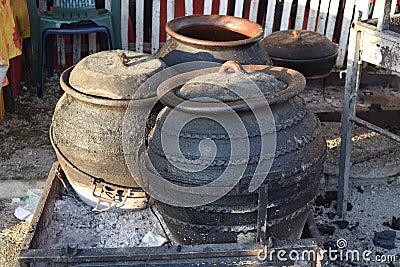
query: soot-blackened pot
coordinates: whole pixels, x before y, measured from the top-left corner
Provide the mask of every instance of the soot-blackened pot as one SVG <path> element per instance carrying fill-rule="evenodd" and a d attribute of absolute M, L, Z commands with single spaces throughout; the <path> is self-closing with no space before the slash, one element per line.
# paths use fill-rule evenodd
<path fill-rule="evenodd" d="M 190 187 L 206 185 L 215 182 L 225 170 L 233 166 L 243 167 L 244 171 L 240 176 L 240 180 L 232 190 L 217 200 L 207 204 L 195 206 L 172 205 L 156 199 L 156 203 L 169 229 L 176 239 L 185 244 L 237 242 L 255 242 L 257 233 L 258 191 L 248 191 L 256 168 L 271 156 L 272 164 L 269 172 L 263 174 L 261 187 L 266 187 L 268 191 L 268 199 L 260 204 L 267 206 L 267 235 L 281 239 L 299 239 L 311 205 L 317 194 L 326 153 L 326 145 L 320 131 L 320 124 L 317 118 L 297 94 L 304 89 L 305 79 L 299 72 L 285 68 L 256 65 L 241 66 L 233 62 L 227 62 L 218 73 L 218 68 L 203 70 L 200 77 L 195 76 L 183 86 L 177 86 L 179 79 L 188 79 L 188 74 L 168 80 L 158 88 L 158 93 L 166 107 L 159 113 L 156 123 L 149 136 L 147 149 L 140 155 L 139 166 L 142 177 L 159 177 L 177 185 Z M 218 122 L 209 118 L 211 114 L 222 114 L 234 110 L 247 132 L 246 136 L 239 132 L 227 133 L 222 121 Z M 198 117 L 185 124 L 183 128 L 175 129 L 166 124 L 175 109 Z M 217 151 L 205 168 L 198 171 L 186 171 L 203 166 L 204 148 L 200 148 L 204 140 L 212 140 Z M 263 96 L 252 96 L 247 87 L 241 87 L 241 81 L 229 76 L 239 73 L 259 86 Z M 264 135 L 276 134 L 276 148 L 271 155 L 263 154 L 261 146 Z M 234 146 L 249 141 L 249 154 L 230 159 Z M 173 138 L 179 138 L 179 153 L 172 154 L 164 149 L 165 144 L 172 143 Z M 270 106 L 272 117 L 258 118 L 254 115 L 257 110 L 266 108 L 266 104 Z M 262 120 L 274 120 L 274 126 L 264 132 L 260 127 Z M 237 87 L 245 97 L 246 102 L 228 90 L 228 86 Z M 173 190 L 165 188 L 165 191 L 174 194 Z"/>
<path fill-rule="evenodd" d="M 50 131 L 50 137 L 60 163 L 70 183 L 74 189 L 87 204 L 95 207 L 99 204 L 103 208 L 107 208 L 111 202 L 101 198 L 104 194 L 113 195 L 117 200 L 133 196 L 133 208 L 145 207 L 146 203 L 144 194 L 138 186 L 134 178 L 139 175 L 137 168 L 129 168 L 125 162 L 126 152 L 135 153 L 136 148 L 145 141 L 145 129 L 141 126 L 147 122 L 149 110 L 156 101 L 156 88 L 148 88 L 139 94 L 137 90 L 147 79 L 164 68 L 166 64 L 152 56 L 131 51 L 114 50 L 96 53 L 81 60 L 77 65 L 66 70 L 62 73 L 60 81 L 61 87 L 65 92 L 58 102 L 54 113 Z M 127 109 L 133 105 L 136 109 L 131 117 L 132 127 L 129 132 L 132 146 L 128 151 L 123 146 L 123 125 Z"/>

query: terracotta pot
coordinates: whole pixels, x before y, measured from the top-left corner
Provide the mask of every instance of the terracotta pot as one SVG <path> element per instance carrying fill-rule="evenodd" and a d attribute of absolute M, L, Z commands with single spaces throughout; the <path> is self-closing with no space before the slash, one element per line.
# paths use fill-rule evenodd
<path fill-rule="evenodd" d="M 51 139 L 59 160 L 70 182 L 78 193 L 92 205 L 96 205 L 92 192 L 96 182 L 98 186 L 107 185 L 111 188 L 122 189 L 126 193 L 140 191 L 134 178 L 138 175 L 137 169 L 128 169 L 125 162 L 126 150 L 133 155 L 145 139 L 145 129 L 140 126 L 146 123 L 148 113 L 156 101 L 156 88 L 150 88 L 143 94 L 136 96 L 135 92 L 146 79 L 164 68 L 164 63 L 149 55 L 128 51 L 104 51 L 86 57 L 75 66 L 64 71 L 60 80 L 61 86 L 65 93 L 58 102 L 55 110 L 51 127 Z M 134 105 L 136 113 L 131 117 L 132 127 L 130 134 L 132 147 L 127 150 L 123 148 L 123 123 L 127 108 Z"/>
<path fill-rule="evenodd" d="M 158 52 L 155 56 L 161 59 L 169 66 L 175 65 L 180 63 L 196 61 L 210 61 L 223 63 L 229 60 L 236 61 L 242 64 L 272 64 L 268 55 L 260 45 L 260 41 L 264 35 L 263 28 L 258 24 L 245 19 L 231 16 L 209 15 L 192 15 L 178 18 L 168 22 L 166 26 L 166 31 L 171 37 L 166 43 Z"/>

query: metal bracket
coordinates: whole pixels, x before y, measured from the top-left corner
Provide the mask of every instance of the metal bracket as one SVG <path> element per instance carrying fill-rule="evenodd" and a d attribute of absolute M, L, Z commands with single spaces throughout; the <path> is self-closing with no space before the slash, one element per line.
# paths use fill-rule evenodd
<path fill-rule="evenodd" d="M 96 207 L 91 211 L 95 212 L 99 212 L 109 210 L 113 206 L 118 208 L 122 207 L 125 203 L 128 197 L 135 197 L 135 193 L 133 189 L 114 185 L 105 182 L 104 180 L 96 178 L 92 180 L 92 194 L 97 200 Z M 107 204 L 107 208 L 100 209 L 99 206 L 103 203 Z"/>

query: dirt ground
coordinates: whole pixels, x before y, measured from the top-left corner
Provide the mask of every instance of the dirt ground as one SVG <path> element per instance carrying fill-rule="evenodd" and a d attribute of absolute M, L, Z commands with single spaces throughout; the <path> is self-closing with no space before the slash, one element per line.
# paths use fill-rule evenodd
<path fill-rule="evenodd" d="M 19 203 L 12 202 L 12 198 L 23 198 L 29 188 L 42 188 L 52 164 L 56 159 L 48 137 L 48 131 L 55 105 L 62 93 L 57 76 L 45 82 L 45 94 L 42 99 L 36 98 L 34 89 L 27 84 L 20 92 L 15 101 L 15 114 L 8 114 L 0 124 L 0 266 L 14 266 L 21 245 L 28 227 L 28 223 L 19 221 L 13 214 Z M 322 247 L 326 249 L 334 247 L 339 239 L 346 239 L 348 249 L 371 250 L 374 256 L 379 255 L 395 255 L 396 259 L 393 263 L 374 262 L 334 261 L 324 266 L 400 266 L 400 231 L 396 230 L 395 249 L 382 249 L 373 244 L 374 231 L 392 230 L 386 222 L 391 222 L 393 216 L 400 218 L 400 186 L 397 180 L 398 175 L 396 167 L 400 161 L 397 153 L 386 155 L 386 158 L 374 159 L 362 163 L 359 167 L 360 171 L 370 166 L 383 169 L 390 164 L 392 175 L 383 177 L 356 182 L 351 188 L 349 211 L 345 219 L 338 218 L 335 214 L 335 180 L 327 179 L 337 173 L 339 123 L 323 123 L 324 134 L 327 139 L 332 140 L 326 168 L 328 174 L 320 192 L 330 192 L 324 197 L 320 197 L 314 209 L 317 224 L 322 233 Z M 385 144 L 392 146 L 390 141 L 375 138 L 383 138 L 367 134 L 356 146 L 356 153 L 362 154 L 366 147 L 381 147 Z M 356 130 L 356 136 L 364 136 L 363 130 Z"/>

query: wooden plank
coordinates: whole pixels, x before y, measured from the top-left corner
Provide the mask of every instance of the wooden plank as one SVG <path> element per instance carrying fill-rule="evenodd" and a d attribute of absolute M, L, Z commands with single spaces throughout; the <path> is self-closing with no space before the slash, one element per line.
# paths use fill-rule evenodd
<path fill-rule="evenodd" d="M 265 23 L 264 34 L 265 36 L 270 34 L 271 32 L 272 34 L 274 19 L 276 5 L 276 1 L 268 1 L 266 16 Z"/>
<path fill-rule="evenodd" d="M 304 20 L 305 8 L 306 8 L 307 0 L 298 0 L 297 10 L 296 15 L 295 25 L 294 28 L 297 29 L 302 29 L 303 24 Z"/>
<path fill-rule="evenodd" d="M 227 15 L 228 7 L 228 0 L 220 0 L 219 11 L 219 15 Z"/>
<path fill-rule="evenodd" d="M 203 14 L 208 15 L 212 13 L 212 0 L 205 0 L 204 3 L 204 7 Z"/>
<path fill-rule="evenodd" d="M 289 19 L 292 5 L 293 1 L 294 0 L 284 0 L 284 3 L 283 8 L 281 21 L 280 30 L 287 30 L 289 27 Z"/>
<path fill-rule="evenodd" d="M 61 186 L 60 180 L 58 180 L 57 173 L 61 170 L 58 162 L 54 162 L 52 166 L 47 179 L 36 208 L 29 227 L 30 231 L 29 230 L 24 240 L 22 248 L 27 249 L 38 248 L 39 240 L 45 239 L 44 233 L 47 226 L 51 220 L 54 209 L 54 203 L 57 197 L 55 197 L 59 190 Z"/>
<path fill-rule="evenodd" d="M 328 18 L 325 36 L 329 39 L 332 40 L 333 38 L 337 15 L 339 7 L 340 0 L 331 0 L 331 1 L 328 14 Z"/>
<path fill-rule="evenodd" d="M 398 72 L 400 72 L 400 54 L 397 52 L 400 51 L 400 44 L 396 41 L 391 40 L 385 37 L 383 33 L 382 36 L 375 36 L 375 34 L 371 34 L 362 32 L 362 39 L 361 48 L 363 52 L 361 56 L 362 60 L 384 68 Z"/>
<path fill-rule="evenodd" d="M 185 0 L 185 16 L 188 16 L 193 14 L 193 0 Z"/>
<path fill-rule="evenodd" d="M 353 11 L 354 13 L 355 0 L 346 0 L 346 4 L 344 10 L 342 25 L 340 38 L 339 43 L 337 60 L 336 61 L 336 65 L 342 67 L 344 63 L 345 55 L 346 53 L 350 27 L 352 21 Z"/>
<path fill-rule="evenodd" d="M 314 31 L 316 26 L 317 17 L 319 5 L 320 0 L 311 0 L 310 5 L 310 7 L 308 19 L 307 30 L 312 31 Z"/>
<path fill-rule="evenodd" d="M 242 17 L 244 5 L 244 0 L 236 0 L 235 3 L 234 16 L 237 17 Z"/>
<path fill-rule="evenodd" d="M 257 18 L 258 9 L 259 5 L 259 0 L 252 0 L 250 6 L 249 20 L 255 22 L 256 22 Z"/>
<path fill-rule="evenodd" d="M 173 20 L 174 18 L 174 12 L 175 4 L 175 0 L 167 0 L 167 22 Z M 167 33 L 167 40 L 171 38 L 170 37 Z"/>
<path fill-rule="evenodd" d="M 111 10 L 111 1 L 113 0 L 105 0 L 105 9 L 110 10 Z"/>
<path fill-rule="evenodd" d="M 122 49 L 128 49 L 128 29 L 129 9 L 129 0 L 121 0 L 121 37 Z"/>
<path fill-rule="evenodd" d="M 73 37 L 73 64 L 74 64 L 78 63 L 81 58 L 81 35 L 79 34 L 74 34 Z"/>
<path fill-rule="evenodd" d="M 325 33 L 326 23 L 329 7 L 330 0 L 325 0 L 321 1 L 320 9 L 319 13 L 317 29 L 317 32 L 322 34 L 324 35 Z"/>
<path fill-rule="evenodd" d="M 136 41 L 135 50 L 138 52 L 143 52 L 143 42 L 144 18 L 144 0 L 136 0 L 136 26 L 135 24 L 136 32 Z"/>
<path fill-rule="evenodd" d="M 152 32 L 151 49 L 151 53 L 154 54 L 158 51 L 160 45 L 159 43 L 160 23 L 160 0 L 153 0 L 152 13 Z"/>
<path fill-rule="evenodd" d="M 96 33 L 90 33 L 92 34 L 88 34 L 88 51 L 89 55 L 95 53 L 97 49 L 96 48 Z"/>

